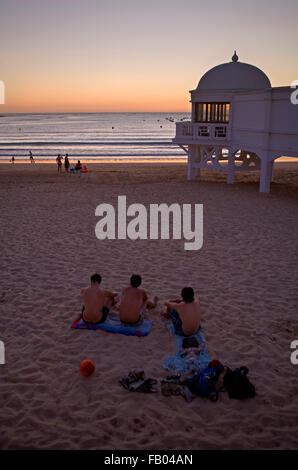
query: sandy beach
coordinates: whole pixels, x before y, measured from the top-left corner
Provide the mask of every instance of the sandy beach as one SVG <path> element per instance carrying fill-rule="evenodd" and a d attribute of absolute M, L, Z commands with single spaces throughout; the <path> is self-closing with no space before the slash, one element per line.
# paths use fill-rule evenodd
<path fill-rule="evenodd" d="M 5 343 L 6 365 L 0 365 L 0 397 L 2 405 L 0 423 L 0 449 L 162 449 L 298 449 L 298 367 L 290 363 L 290 343 L 298 338 L 297 297 L 297 221 L 298 165 L 293 163 L 276 164 L 275 181 L 269 194 L 258 193 L 258 172 L 236 174 L 235 185 L 226 185 L 224 173 L 202 171 L 201 180 L 186 182 L 186 163 L 88 164 L 89 173 L 77 175 L 58 174 L 55 164 L 0 164 L 1 222 L 2 243 L 1 260 L 0 308 L 1 320 L 0 339 Z M 183 285 L 192 285 L 202 303 L 202 324 L 210 357 L 234 368 L 244 365 L 249 368 L 249 377 L 258 392 L 255 398 L 242 401 L 229 399 L 226 393 L 221 393 L 217 404 L 199 397 L 188 403 L 180 396 L 165 397 L 160 393 L 152 394 L 132 393 L 120 386 L 119 379 L 135 367 L 143 369 L 148 377 L 163 379 L 169 374 L 162 366 L 167 356 L 175 351 L 174 342 L 159 316 L 164 300 L 178 296 Z M 183 250 L 183 240 L 98 240 L 95 236 L 95 207 L 104 201 L 116 206 L 118 195 L 126 195 L 129 204 L 137 202 L 147 206 L 152 203 L 204 204 L 204 242 L 201 250 L 191 252 Z M 144 289 L 160 298 L 160 305 L 149 316 L 154 320 L 150 335 L 141 338 L 107 333 L 103 331 L 81 331 L 70 328 L 81 309 L 80 289 L 89 284 L 90 275 L 98 271 L 103 277 L 103 286 L 120 292 L 135 271 L 142 275 Z M 95 362 L 96 370 L 90 378 L 84 378 L 79 371 L 80 362 L 87 357 Z"/>

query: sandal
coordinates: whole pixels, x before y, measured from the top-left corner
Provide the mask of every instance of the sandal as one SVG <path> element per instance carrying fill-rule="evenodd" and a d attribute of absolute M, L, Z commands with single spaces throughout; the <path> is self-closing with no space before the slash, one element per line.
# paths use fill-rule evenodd
<path fill-rule="evenodd" d="M 163 380 L 161 382 L 161 390 L 163 395 L 166 396 L 170 396 L 172 395 L 177 396 L 181 394 L 181 388 L 179 383 Z"/>
<path fill-rule="evenodd" d="M 135 391 L 137 392 L 150 393 L 154 393 L 158 392 L 158 389 L 153 386 L 157 384 L 157 380 L 149 378 L 148 378 L 138 387 L 137 387 Z"/>

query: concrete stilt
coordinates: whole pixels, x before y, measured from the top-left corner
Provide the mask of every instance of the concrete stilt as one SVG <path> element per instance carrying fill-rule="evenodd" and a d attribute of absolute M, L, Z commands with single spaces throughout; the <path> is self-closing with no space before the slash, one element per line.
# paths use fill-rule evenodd
<path fill-rule="evenodd" d="M 266 157 L 262 157 L 261 160 L 260 182 L 259 187 L 259 191 L 265 193 L 269 193 L 270 191 L 270 185 L 272 173 L 272 162 L 268 161 Z"/>
<path fill-rule="evenodd" d="M 228 163 L 227 176 L 227 183 L 229 184 L 233 184 L 234 182 L 234 171 L 235 167 L 234 162 L 234 151 L 229 151 Z"/>
<path fill-rule="evenodd" d="M 272 167 L 271 168 L 271 182 L 274 182 L 274 160 L 272 160 L 271 163 Z"/>
<path fill-rule="evenodd" d="M 188 181 L 194 180 L 196 175 L 196 170 L 194 167 L 194 151 L 192 147 L 193 146 L 189 146 L 188 158 L 188 162 L 187 177 Z"/>

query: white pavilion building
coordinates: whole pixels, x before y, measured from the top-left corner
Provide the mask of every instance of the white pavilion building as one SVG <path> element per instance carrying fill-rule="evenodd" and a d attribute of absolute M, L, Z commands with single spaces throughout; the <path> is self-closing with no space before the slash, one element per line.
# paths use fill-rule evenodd
<path fill-rule="evenodd" d="M 255 66 L 239 62 L 235 51 L 232 61 L 216 66 L 202 76 L 196 89 L 191 91 L 192 114 L 191 121 L 176 122 L 176 135 L 172 142 L 178 144 L 188 155 L 188 180 L 194 179 L 199 173 L 201 168 L 226 171 L 228 184 L 234 183 L 234 171 L 260 170 L 260 192 L 266 193 L 270 191 L 270 183 L 273 179 L 274 160 L 282 156 L 291 157 L 298 157 L 298 104 L 294 104 L 291 99 L 294 89 L 289 86 L 279 87 L 271 87 L 271 83 L 265 73 Z"/>

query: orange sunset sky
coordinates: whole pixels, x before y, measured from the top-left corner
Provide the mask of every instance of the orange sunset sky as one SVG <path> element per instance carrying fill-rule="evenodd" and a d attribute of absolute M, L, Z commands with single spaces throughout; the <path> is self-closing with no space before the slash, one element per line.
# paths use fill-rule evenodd
<path fill-rule="evenodd" d="M 207 2 L 198 0 L 124 0 L 0 0 L 0 78 L 5 84 L 5 104 L 0 106 L 0 112 L 143 111 L 190 111 L 188 90 L 195 88 L 202 74 L 217 64 L 230 61 L 236 48 L 239 60 L 260 67 L 270 78 L 272 86 L 289 85 L 298 78 L 297 37 L 298 2 L 294 0 L 266 0 L 236 1 L 232 0 Z"/>

